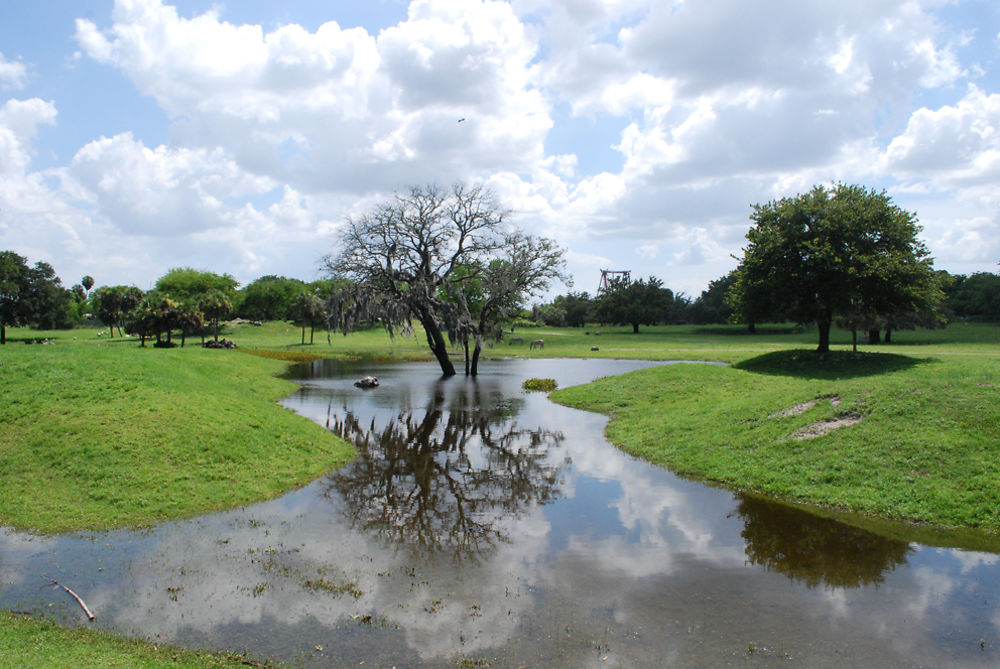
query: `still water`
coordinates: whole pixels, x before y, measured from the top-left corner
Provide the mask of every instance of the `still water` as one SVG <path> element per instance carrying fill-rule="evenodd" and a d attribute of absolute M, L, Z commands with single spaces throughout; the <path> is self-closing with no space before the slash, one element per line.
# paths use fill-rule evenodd
<path fill-rule="evenodd" d="M 145 530 L 40 537 L 0 531 L 0 608 L 52 616 L 67 625 L 88 625 L 76 603 L 41 577 L 56 578 L 79 593 L 98 617 L 94 625 L 155 640 L 199 647 L 240 650 L 309 667 L 658 667 L 779 666 L 980 667 L 1000 664 L 1000 566 L 997 554 L 926 546 L 886 538 L 772 503 L 677 478 L 615 449 L 603 437 L 604 417 L 555 405 L 540 393 L 525 393 L 520 386 L 527 377 L 554 377 L 561 387 L 648 367 L 651 363 L 604 360 L 484 361 L 479 380 L 442 379 L 429 363 L 352 364 L 323 361 L 293 369 L 302 388 L 283 403 L 355 442 L 361 456 L 345 467 L 274 501 Z M 382 387 L 362 392 L 352 382 L 365 373 L 379 376 Z"/>

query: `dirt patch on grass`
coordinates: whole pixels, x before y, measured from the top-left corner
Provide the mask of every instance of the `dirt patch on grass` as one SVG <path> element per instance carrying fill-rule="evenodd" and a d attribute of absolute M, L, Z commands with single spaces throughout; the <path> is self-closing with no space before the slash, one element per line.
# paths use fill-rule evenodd
<path fill-rule="evenodd" d="M 853 412 L 844 415 L 816 422 L 802 428 L 793 433 L 791 437 L 796 440 L 803 440 L 818 437 L 840 428 L 858 423 L 862 418 L 861 414 Z"/>
<path fill-rule="evenodd" d="M 793 406 L 768 415 L 768 418 L 777 418 L 794 416 L 802 414 L 814 407 L 819 402 L 825 400 L 829 400 L 834 407 L 838 407 L 841 401 L 839 396 L 834 395 L 832 396 L 820 397 L 793 405 Z"/>

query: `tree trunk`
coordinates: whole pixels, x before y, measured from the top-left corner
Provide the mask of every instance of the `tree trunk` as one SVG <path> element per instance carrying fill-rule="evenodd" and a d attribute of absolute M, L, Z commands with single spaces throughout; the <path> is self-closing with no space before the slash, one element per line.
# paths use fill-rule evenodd
<path fill-rule="evenodd" d="M 471 376 L 476 377 L 478 374 L 478 364 L 480 357 L 481 352 L 481 348 L 478 342 L 474 349 L 473 353 L 471 371 Z"/>
<path fill-rule="evenodd" d="M 468 376 L 470 375 L 470 359 L 468 339 L 466 338 L 463 342 L 464 353 L 465 369 L 465 375 Z"/>
<path fill-rule="evenodd" d="M 751 334 L 755 334 L 756 332 L 756 328 L 755 323 L 752 319 L 747 325 L 748 332 Z"/>
<path fill-rule="evenodd" d="M 443 376 L 450 377 L 456 374 L 454 366 L 450 360 L 448 355 L 446 343 L 440 328 L 429 312 L 425 310 L 421 310 L 417 315 L 419 320 L 424 328 L 430 349 L 438 362 L 441 368 Z"/>
<path fill-rule="evenodd" d="M 853 352 L 857 352 L 857 330 L 856 328 L 852 328 L 852 348 Z"/>
<path fill-rule="evenodd" d="M 868 344 L 872 345 L 880 343 L 880 329 L 868 329 Z"/>
<path fill-rule="evenodd" d="M 181 333 L 182 339 L 181 348 L 185 347 L 186 337 L 186 332 L 187 331 L 182 328 Z"/>
<path fill-rule="evenodd" d="M 218 319 L 214 319 L 214 339 L 217 343 L 218 340 L 219 330 L 219 323 Z"/>
<path fill-rule="evenodd" d="M 640 324 L 636 322 L 631 323 L 633 330 L 633 334 L 638 334 L 639 332 L 639 326 Z"/>
<path fill-rule="evenodd" d="M 301 345 L 304 345 L 305 341 L 305 326 L 303 325 L 301 329 Z"/>
<path fill-rule="evenodd" d="M 891 336 L 892 330 L 888 328 L 887 328 L 885 332 L 884 340 L 883 341 L 887 344 L 892 343 L 891 340 Z"/>
<path fill-rule="evenodd" d="M 0 324 L 0 345 L 5 345 L 6 341 L 6 324 Z"/>
<path fill-rule="evenodd" d="M 818 346 L 816 350 L 821 353 L 829 352 L 831 322 L 832 318 L 828 317 L 822 318 L 817 318 L 817 324 L 819 335 L 819 339 Z"/>

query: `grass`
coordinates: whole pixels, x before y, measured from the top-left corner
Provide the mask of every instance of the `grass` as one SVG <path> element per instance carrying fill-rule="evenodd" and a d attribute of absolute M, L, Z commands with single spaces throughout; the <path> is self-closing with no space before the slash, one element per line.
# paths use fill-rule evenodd
<path fill-rule="evenodd" d="M 39 620 L 0 611 L 0 656 L 6 666 L 24 669 L 59 667 L 95 667 L 120 668 L 145 667 L 151 669 L 231 669 L 244 668 L 254 663 L 241 655 L 194 651 L 123 638 L 106 632 L 81 629 L 65 629 L 48 620 Z"/>
<path fill-rule="evenodd" d="M 992 347 L 940 345 L 922 355 L 836 351 L 821 357 L 810 350 L 794 349 L 746 357 L 727 368 L 686 365 L 653 368 L 553 393 L 555 401 L 612 415 L 607 431 L 609 439 L 624 450 L 686 476 L 720 483 L 735 489 L 883 517 L 947 527 L 977 528 L 997 533 L 1000 525 L 1000 348 Z M 810 426 L 845 416 L 861 420 L 818 437 L 799 440 L 793 436 Z M 800 413 L 782 411 L 815 400 Z"/>
<path fill-rule="evenodd" d="M 655 327 L 632 335 L 630 328 L 572 329 L 537 328 L 524 338 L 546 340 L 543 352 L 499 342 L 485 357 L 595 357 L 726 361 L 731 367 L 677 365 L 653 368 L 554 393 L 559 401 L 612 415 L 607 436 L 623 449 L 688 476 L 813 505 L 820 513 L 837 516 L 840 508 L 870 514 L 868 527 L 883 534 L 897 531 L 884 517 L 997 532 L 1000 524 L 1000 327 L 977 323 L 943 330 L 895 333 L 896 344 L 849 353 L 850 333 L 833 333 L 834 352 L 820 360 L 812 352 L 816 333 L 760 327 L 773 333 L 746 336 L 737 328 Z M 301 344 L 299 328 L 279 322 L 262 326 L 230 325 L 222 334 L 238 343 L 238 352 L 205 350 L 195 345 L 169 350 L 140 349 L 134 339 L 98 337 L 96 328 L 62 332 L 8 331 L 8 344 L 0 353 L 0 524 L 45 532 L 144 524 L 262 500 L 303 484 L 350 459 L 352 449 L 318 426 L 277 405 L 295 386 L 276 377 L 287 363 L 326 357 L 431 360 L 422 337 L 390 339 L 379 330 L 331 338 L 317 331 L 315 344 Z M 242 667 L 241 658 L 176 650 L 0 612 L 0 654 L 14 666 Z M 806 441 L 790 438 L 797 430 L 840 414 L 860 415 L 861 422 Z M 817 401 L 800 414 L 777 414 L 807 400 Z M 50 346 L 24 346 L 21 339 L 53 338 Z"/>
<path fill-rule="evenodd" d="M 66 337 L 49 346 L 9 344 L 0 349 L 0 497 L 0 524 L 44 533 L 143 525 L 267 499 L 304 484 L 350 460 L 354 449 L 314 423 L 276 404 L 297 386 L 277 377 L 286 363 L 229 351 L 203 349 L 197 346 L 165 350 L 139 347 L 134 341 L 92 346 Z"/>

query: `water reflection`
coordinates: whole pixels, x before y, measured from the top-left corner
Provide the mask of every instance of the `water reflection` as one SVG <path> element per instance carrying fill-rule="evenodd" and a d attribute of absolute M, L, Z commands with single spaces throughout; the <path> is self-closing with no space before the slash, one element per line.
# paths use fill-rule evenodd
<path fill-rule="evenodd" d="M 887 573 L 904 564 L 913 549 L 908 543 L 888 538 L 781 504 L 749 496 L 741 496 L 737 512 L 745 524 L 741 535 L 746 541 L 746 555 L 749 562 L 783 574 L 810 587 L 822 584 L 832 587 L 853 588 L 882 583 Z"/>
<path fill-rule="evenodd" d="M 555 498 L 561 463 L 550 460 L 550 450 L 560 445 L 564 435 L 556 430 L 522 427 L 515 419 L 523 399 L 499 401 L 482 383 L 468 382 L 449 395 L 443 380 L 436 383 L 421 417 L 420 411 L 403 411 L 383 426 L 377 426 L 374 417 L 366 428 L 354 412 L 345 407 L 341 416 L 327 422 L 332 431 L 355 444 L 360 456 L 350 465 L 328 476 L 327 496 L 341 496 L 347 503 L 341 507 L 349 514 L 353 526 L 377 533 L 392 547 L 409 547 L 417 556 L 442 552 L 457 560 L 482 557 L 499 543 L 509 541 L 503 528 L 533 505 L 545 504 Z"/>
<path fill-rule="evenodd" d="M 477 384 L 454 378 L 442 384 L 433 364 L 313 365 L 303 373 L 302 389 L 284 403 L 356 441 L 362 454 L 348 467 L 270 502 L 132 532 L 123 531 L 41 538 L 0 530 L 0 606 L 89 627 L 75 601 L 47 588 L 38 574 L 48 574 L 78 591 L 97 615 L 96 627 L 194 647 L 240 649 L 307 667 L 624 667 L 769 665 L 823 667 L 997 666 L 1000 661 L 1000 556 L 891 541 L 798 511 L 685 480 L 614 449 L 604 438 L 605 417 L 554 405 L 544 395 L 520 390 L 526 377 L 550 377 L 563 386 L 648 367 L 635 361 L 526 360 L 487 363 Z M 378 374 L 384 386 L 362 393 L 351 384 L 362 373 Z"/>

